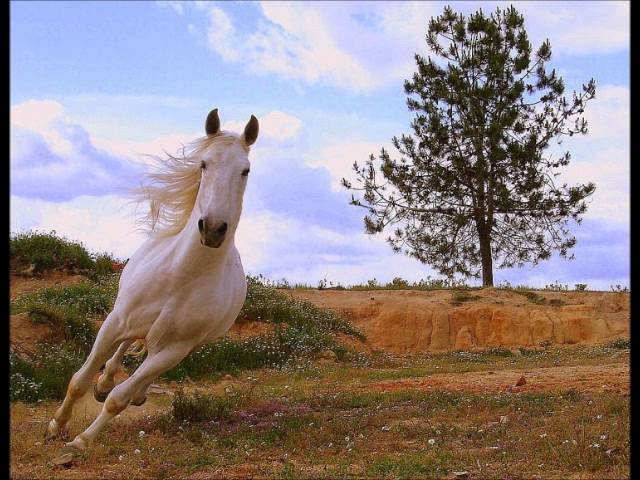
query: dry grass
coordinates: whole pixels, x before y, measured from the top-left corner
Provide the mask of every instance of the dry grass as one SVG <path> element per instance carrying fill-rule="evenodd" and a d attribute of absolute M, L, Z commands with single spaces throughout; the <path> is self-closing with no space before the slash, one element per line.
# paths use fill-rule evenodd
<path fill-rule="evenodd" d="M 629 392 L 583 389 L 576 376 L 546 391 L 505 391 L 499 388 L 484 392 L 463 388 L 429 390 L 417 388 L 380 389 L 380 381 L 450 377 L 465 375 L 485 375 L 490 367 L 498 376 L 508 370 L 545 371 L 545 367 L 562 368 L 572 365 L 619 366 L 628 361 L 628 350 L 610 346 L 555 349 L 517 356 L 498 351 L 485 354 L 448 354 L 406 358 L 387 358 L 365 368 L 343 363 L 310 366 L 304 369 L 287 371 L 262 370 L 216 383 L 181 384 L 185 392 L 180 405 L 184 412 L 185 401 L 197 390 L 215 397 L 215 411 L 203 422 L 180 422 L 171 416 L 171 396 L 153 394 L 143 408 L 132 407 L 103 432 L 84 460 L 69 470 L 50 465 L 61 444 L 40 445 L 43 428 L 57 404 L 45 403 L 31 407 L 18 403 L 12 407 L 12 478 L 272 478 L 442 478 L 464 469 L 475 478 L 629 478 Z M 99 406 L 95 405 L 72 428 L 74 434 L 87 424 Z M 202 396 L 194 405 L 203 404 Z"/>

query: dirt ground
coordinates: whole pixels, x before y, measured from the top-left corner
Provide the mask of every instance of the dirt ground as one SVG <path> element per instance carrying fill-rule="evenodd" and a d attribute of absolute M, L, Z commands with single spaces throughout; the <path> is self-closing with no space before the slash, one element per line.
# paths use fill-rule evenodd
<path fill-rule="evenodd" d="M 546 302 L 537 305 L 521 294 L 486 288 L 454 299 L 451 292 L 376 291 L 358 292 L 295 290 L 285 292 L 346 314 L 367 336 L 366 344 L 341 336 L 338 340 L 379 360 L 364 366 L 323 359 L 299 371 L 259 370 L 226 377 L 216 382 L 159 382 L 151 387 L 147 403 L 140 407 L 129 407 L 106 428 L 86 456 L 68 468 L 52 464 L 63 443 L 43 443 L 42 432 L 60 402 L 46 401 L 33 405 L 11 404 L 11 474 L 14 479 L 53 478 L 457 478 L 453 472 L 467 470 L 469 479 L 566 478 L 629 478 L 629 350 L 605 346 L 613 339 L 629 337 L 629 295 L 604 292 L 537 292 Z M 185 425 L 165 430 L 166 418 L 177 388 L 189 392 L 198 391 L 225 398 L 246 394 L 248 404 L 233 424 Z M 47 326 L 33 324 L 25 314 L 11 316 L 11 343 L 25 350 L 48 334 Z M 85 278 L 53 274 L 38 278 L 11 277 L 11 297 L 51 285 L 77 283 Z M 70 429 L 73 436 L 86 427 L 102 408 L 89 391 L 78 403 Z M 270 332 L 271 325 L 254 322 L 239 322 L 228 334 L 236 339 Z M 513 355 L 492 354 L 490 347 L 507 347 Z M 279 405 L 277 413 L 260 413 L 265 405 Z"/>
<path fill-rule="evenodd" d="M 527 295 L 516 291 L 487 288 L 479 290 L 466 291 L 439 290 L 427 291 L 393 290 L 349 291 L 331 290 L 281 290 L 295 298 L 302 299 L 343 314 L 365 333 L 369 344 L 373 349 L 402 354 L 432 351 L 473 350 L 497 347 L 537 346 L 541 344 L 582 344 L 597 343 L 629 335 L 630 314 L 628 293 L 600 292 L 568 292 L 534 291 Z"/>

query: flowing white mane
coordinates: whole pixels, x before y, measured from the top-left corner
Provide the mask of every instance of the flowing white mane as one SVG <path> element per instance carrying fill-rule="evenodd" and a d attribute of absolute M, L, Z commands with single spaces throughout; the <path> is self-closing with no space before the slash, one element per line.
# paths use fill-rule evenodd
<path fill-rule="evenodd" d="M 201 154 L 215 143 L 225 143 L 229 144 L 240 139 L 238 135 L 223 131 L 217 134 L 200 138 L 181 148 L 181 156 L 173 156 L 168 153 L 166 158 L 151 155 L 149 156 L 154 162 L 150 171 L 144 175 L 142 185 L 132 191 L 136 202 L 149 202 L 149 209 L 145 216 L 138 219 L 138 223 L 154 234 L 163 237 L 174 235 L 180 232 L 186 224 L 193 208 L 198 194 L 201 173 L 200 168 Z M 241 142 L 246 151 L 250 148 Z"/>

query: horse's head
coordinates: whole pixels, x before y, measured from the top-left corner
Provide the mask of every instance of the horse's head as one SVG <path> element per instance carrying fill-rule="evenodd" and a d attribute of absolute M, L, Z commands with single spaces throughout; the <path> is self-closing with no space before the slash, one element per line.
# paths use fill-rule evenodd
<path fill-rule="evenodd" d="M 201 153 L 201 179 L 195 206 L 199 214 L 198 226 L 202 245 L 214 248 L 220 247 L 228 235 L 233 235 L 237 227 L 241 215 L 243 197 L 250 169 L 248 156 L 249 148 L 257 139 L 259 128 L 258 119 L 252 115 L 241 136 L 220 132 L 220 122 L 217 109 L 213 109 L 207 117 L 205 127 L 207 136 L 213 140 Z"/>

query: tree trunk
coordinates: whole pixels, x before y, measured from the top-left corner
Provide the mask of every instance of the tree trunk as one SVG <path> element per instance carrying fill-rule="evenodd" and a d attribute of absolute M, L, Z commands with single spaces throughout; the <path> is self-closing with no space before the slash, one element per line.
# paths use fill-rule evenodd
<path fill-rule="evenodd" d="M 482 267 L 482 273 L 483 287 L 493 287 L 493 271 L 491 247 L 491 243 L 490 234 L 487 232 L 481 232 L 479 236 L 480 248 Z"/>

